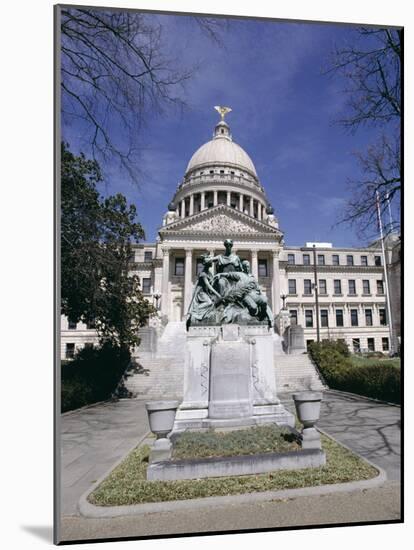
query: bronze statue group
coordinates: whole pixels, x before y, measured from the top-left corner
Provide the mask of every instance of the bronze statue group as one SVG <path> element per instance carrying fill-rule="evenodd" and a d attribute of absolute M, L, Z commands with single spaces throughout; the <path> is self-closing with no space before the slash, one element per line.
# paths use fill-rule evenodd
<path fill-rule="evenodd" d="M 187 329 L 193 325 L 219 325 L 228 323 L 249 324 L 267 324 L 271 328 L 273 324 L 273 314 L 268 304 L 266 296 L 261 292 L 258 282 L 250 271 L 250 263 L 232 252 L 233 241 L 227 238 L 224 242 L 225 253 L 216 256 L 212 256 L 207 254 L 202 257 L 203 269 L 199 275 L 187 315 Z M 214 277 L 210 270 L 214 263 L 216 267 L 216 273 Z"/>

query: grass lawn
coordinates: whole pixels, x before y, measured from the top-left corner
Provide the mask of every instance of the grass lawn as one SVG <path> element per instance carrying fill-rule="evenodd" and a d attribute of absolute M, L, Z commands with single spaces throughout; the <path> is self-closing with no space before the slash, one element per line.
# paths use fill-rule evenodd
<path fill-rule="evenodd" d="M 247 455 L 270 452 L 278 452 L 297 451 L 301 449 L 294 436 L 288 429 L 278 427 L 274 425 L 269 425 L 225 432 L 214 431 L 200 432 L 185 432 L 179 435 L 174 443 L 173 454 L 172 459 L 200 458 L 241 455 Z"/>
<path fill-rule="evenodd" d="M 87 499 L 93 504 L 103 506 L 129 505 L 143 503 L 189 499 L 212 496 L 218 496 L 313 486 L 368 479 L 377 476 L 377 470 L 330 438 L 322 435 L 322 443 L 327 459 L 326 465 L 318 468 L 276 472 L 264 474 L 193 480 L 163 481 L 146 481 L 146 472 L 150 448 L 146 445 L 138 447 L 118 466 L 110 474 Z M 181 450 L 182 456 L 189 453 L 190 445 L 185 443 Z M 228 448 L 237 445 L 233 442 L 223 445 Z M 236 439 L 244 432 L 231 432 L 237 434 Z"/>
<path fill-rule="evenodd" d="M 356 355 L 351 355 L 349 358 L 353 366 L 371 366 L 384 365 L 391 366 L 400 367 L 400 358 L 398 357 L 390 359 L 391 358 L 371 358 L 363 357 Z"/>

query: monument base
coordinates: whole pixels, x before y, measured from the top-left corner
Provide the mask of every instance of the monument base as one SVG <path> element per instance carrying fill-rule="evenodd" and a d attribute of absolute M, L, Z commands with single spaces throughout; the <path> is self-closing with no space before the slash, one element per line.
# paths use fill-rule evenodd
<path fill-rule="evenodd" d="M 215 429 L 234 427 L 238 428 L 272 423 L 293 427 L 295 422 L 294 416 L 285 409 L 277 397 L 275 374 L 273 359 L 273 332 L 265 325 L 244 325 L 230 324 L 219 326 L 202 326 L 190 327 L 187 339 L 184 379 L 184 399 L 177 411 L 173 431 Z"/>

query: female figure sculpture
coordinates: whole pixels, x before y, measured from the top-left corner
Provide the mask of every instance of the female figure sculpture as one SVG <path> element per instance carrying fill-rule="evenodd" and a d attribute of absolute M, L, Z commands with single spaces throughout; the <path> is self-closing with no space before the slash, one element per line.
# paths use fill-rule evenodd
<path fill-rule="evenodd" d="M 212 283 L 213 277 L 210 271 L 213 261 L 212 257 L 208 255 L 204 255 L 202 258 L 203 268 L 199 276 L 188 311 L 186 324 L 187 328 L 196 321 L 196 322 L 212 320 L 215 316 L 215 308 L 217 301 L 221 299 L 220 294 L 213 288 Z M 213 300 L 213 296 L 217 298 L 217 300 Z"/>

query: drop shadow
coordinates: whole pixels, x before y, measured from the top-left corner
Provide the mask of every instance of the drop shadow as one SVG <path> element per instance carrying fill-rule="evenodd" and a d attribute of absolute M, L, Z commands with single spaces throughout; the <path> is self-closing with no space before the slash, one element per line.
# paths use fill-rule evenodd
<path fill-rule="evenodd" d="M 46 542 L 53 543 L 53 526 L 44 526 L 26 525 L 22 525 L 21 528 L 25 531 Z"/>

